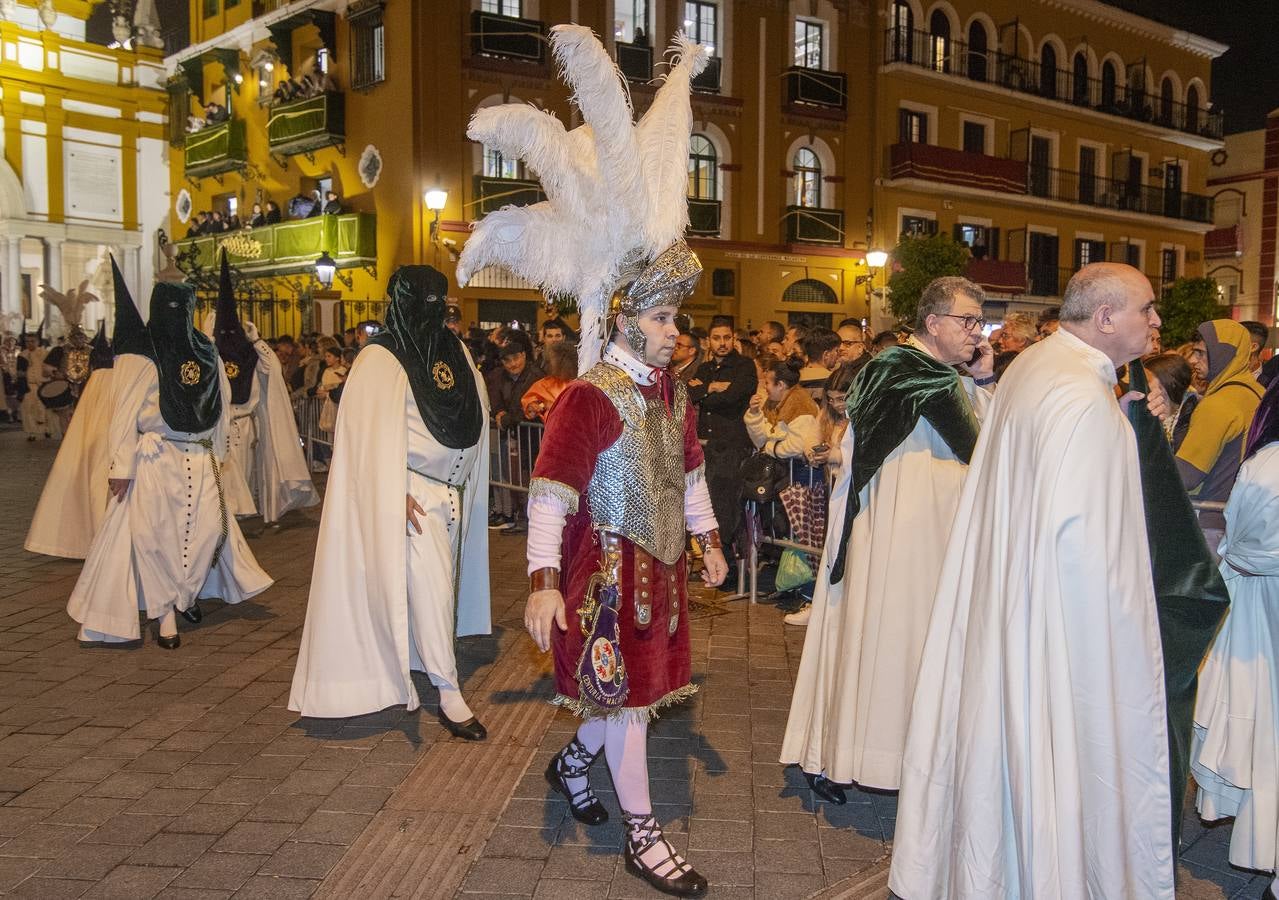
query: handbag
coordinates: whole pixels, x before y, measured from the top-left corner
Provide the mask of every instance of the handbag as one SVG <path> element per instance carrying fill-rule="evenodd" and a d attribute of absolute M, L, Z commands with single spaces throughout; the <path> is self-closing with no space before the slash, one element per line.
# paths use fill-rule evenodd
<path fill-rule="evenodd" d="M 607 712 L 622 708 L 629 692 L 629 682 L 621 651 L 618 618 L 618 588 L 615 580 L 607 577 L 603 569 L 591 577 L 579 615 L 581 626 L 585 639 L 576 670 L 579 699 Z"/>
<path fill-rule="evenodd" d="M 756 451 L 741 464 L 739 475 L 742 483 L 743 499 L 749 502 L 762 502 L 776 499 L 779 493 L 789 481 L 789 469 L 783 462 L 774 457 Z"/>

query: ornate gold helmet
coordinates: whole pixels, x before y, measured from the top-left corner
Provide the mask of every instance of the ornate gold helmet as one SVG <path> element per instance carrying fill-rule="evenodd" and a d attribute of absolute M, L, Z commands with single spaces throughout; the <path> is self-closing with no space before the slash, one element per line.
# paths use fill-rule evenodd
<path fill-rule="evenodd" d="M 616 311 L 631 316 L 655 307 L 669 305 L 678 307 L 691 295 L 703 271 L 699 258 L 683 240 L 679 240 L 653 259 L 624 290 L 619 296 Z"/>

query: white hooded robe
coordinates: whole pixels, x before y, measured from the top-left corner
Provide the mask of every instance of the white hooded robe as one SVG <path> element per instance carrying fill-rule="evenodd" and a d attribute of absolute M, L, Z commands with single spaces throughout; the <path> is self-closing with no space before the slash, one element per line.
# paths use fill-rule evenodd
<path fill-rule="evenodd" d="M 1114 396 L 1115 374 L 1111 360 L 1064 329 L 1021 353 L 1005 373 L 981 431 L 955 516 L 915 692 L 902 775 L 889 887 L 904 900 L 1174 900 L 1174 872 L 1163 663 L 1135 435 Z"/>

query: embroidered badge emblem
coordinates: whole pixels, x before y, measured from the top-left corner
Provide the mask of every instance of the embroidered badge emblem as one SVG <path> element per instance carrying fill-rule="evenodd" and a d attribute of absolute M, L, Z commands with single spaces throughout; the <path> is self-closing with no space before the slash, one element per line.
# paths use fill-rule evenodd
<path fill-rule="evenodd" d="M 614 681 L 619 675 L 617 654 L 612 642 L 601 636 L 595 640 L 591 647 L 591 661 L 596 677 L 602 682 L 606 683 Z"/>
<path fill-rule="evenodd" d="M 436 386 L 441 390 L 451 390 L 455 385 L 454 375 L 450 367 L 445 362 L 441 361 L 435 364 L 432 369 L 432 373 Z"/>
<path fill-rule="evenodd" d="M 238 377 L 240 370 L 238 364 L 232 361 L 227 361 L 224 365 L 227 377 L 233 380 Z"/>
<path fill-rule="evenodd" d="M 199 383 L 201 372 L 199 364 L 193 360 L 188 360 L 181 365 L 179 372 L 179 377 L 182 384 L 189 386 L 193 386 Z"/>

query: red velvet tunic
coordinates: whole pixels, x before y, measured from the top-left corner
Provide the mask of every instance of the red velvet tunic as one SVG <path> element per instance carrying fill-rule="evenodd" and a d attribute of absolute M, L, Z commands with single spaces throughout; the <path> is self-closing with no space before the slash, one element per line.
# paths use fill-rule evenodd
<path fill-rule="evenodd" d="M 600 570 L 601 556 L 598 534 L 593 530 L 587 493 L 598 455 L 618 440 L 623 424 L 612 402 L 596 387 L 581 380 L 572 382 L 559 397 L 549 417 L 533 475 L 565 485 L 579 494 L 578 511 L 568 517 L 562 540 L 561 587 L 566 606 L 568 630 L 551 629 L 557 700 L 583 715 L 595 714 L 594 710 L 580 708 L 575 674 L 584 643 L 578 614 L 589 578 Z M 635 544 L 622 537 L 621 583 L 619 587 L 619 623 L 620 647 L 630 682 L 626 708 L 646 710 L 646 714 L 692 693 L 685 556 L 670 567 L 653 558 L 649 584 L 652 621 L 646 629 L 635 628 L 635 603 L 637 588 Z M 684 423 L 684 472 L 692 472 L 703 464 L 703 454 L 696 435 L 696 408 L 688 403 Z M 668 631 L 673 594 L 680 615 L 673 635 Z M 659 515 L 685 519 L 681 496 L 681 508 L 660 511 Z M 655 396 L 658 386 L 639 387 L 646 400 Z"/>

